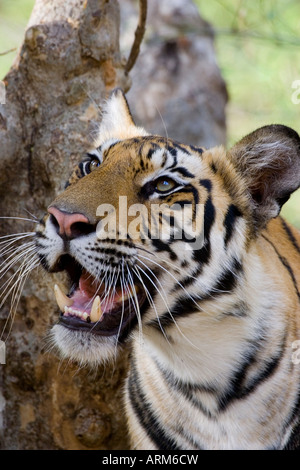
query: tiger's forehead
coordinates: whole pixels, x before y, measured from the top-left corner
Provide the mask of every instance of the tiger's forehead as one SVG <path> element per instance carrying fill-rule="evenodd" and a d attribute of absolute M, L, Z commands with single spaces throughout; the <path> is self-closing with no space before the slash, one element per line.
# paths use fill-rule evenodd
<path fill-rule="evenodd" d="M 180 143 L 170 139 L 158 136 L 150 136 L 137 137 L 120 141 L 120 140 L 109 141 L 100 146 L 98 150 L 102 155 L 104 161 L 107 159 L 120 159 L 120 163 L 125 158 L 129 159 L 133 167 L 139 165 L 140 170 L 155 170 L 162 168 L 171 170 L 183 165 L 188 168 L 198 167 L 205 149 Z"/>

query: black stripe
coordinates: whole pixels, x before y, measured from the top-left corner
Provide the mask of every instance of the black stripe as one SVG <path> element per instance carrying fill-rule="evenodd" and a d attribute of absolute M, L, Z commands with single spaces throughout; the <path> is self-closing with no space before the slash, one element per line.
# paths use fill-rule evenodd
<path fill-rule="evenodd" d="M 209 241 L 211 229 L 214 222 L 216 213 L 214 205 L 212 202 L 212 200 L 210 196 L 205 203 L 204 212 L 204 234 L 205 240 Z"/>
<path fill-rule="evenodd" d="M 273 375 L 279 365 L 283 355 L 285 346 L 286 334 L 285 334 L 280 348 L 275 355 L 263 363 L 264 364 L 258 363 L 257 354 L 260 348 L 259 344 L 248 356 L 248 357 L 243 363 L 238 371 L 236 371 L 231 380 L 226 394 L 219 399 L 219 410 L 224 412 L 228 406 L 235 400 L 243 399 L 255 391 L 259 386 Z M 257 376 L 252 379 L 249 384 L 245 384 L 247 379 L 247 375 L 250 368 L 257 363 L 259 370 Z"/>
<path fill-rule="evenodd" d="M 211 193 L 212 187 L 212 182 L 208 179 L 200 179 L 199 181 L 200 185 L 201 185 L 207 189 L 209 193 L 210 191 Z"/>
<path fill-rule="evenodd" d="M 236 283 L 236 277 L 237 273 L 242 271 L 242 266 L 238 260 L 234 260 L 233 263 L 232 268 L 224 271 L 214 287 L 211 292 L 205 295 L 205 298 L 202 297 L 201 300 L 206 300 L 210 297 L 226 293 L 234 288 Z M 185 288 L 192 284 L 195 280 L 194 278 L 200 275 L 203 269 L 202 263 L 192 274 L 187 276 L 178 282 Z M 208 259 L 210 255 L 210 245 L 200 249 L 203 262 L 205 262 L 206 258 Z M 181 288 L 179 284 L 176 284 L 172 290 L 173 293 Z M 219 291 L 215 293 L 214 289 L 219 289 Z"/>
<path fill-rule="evenodd" d="M 186 177 L 193 178 L 195 178 L 195 175 L 188 171 L 186 168 L 182 167 L 176 167 L 171 170 L 171 172 L 177 172 Z"/>
<path fill-rule="evenodd" d="M 292 433 L 288 441 L 283 450 L 300 450 L 300 389 L 290 416 L 286 422 L 285 429 L 292 425 L 293 429 Z"/>
<path fill-rule="evenodd" d="M 193 259 L 203 265 L 208 263 L 210 258 L 211 253 L 210 238 L 210 233 L 215 220 L 215 216 L 216 212 L 210 195 L 205 204 L 204 209 L 204 246 L 199 250 L 193 250 Z"/>
<path fill-rule="evenodd" d="M 201 402 L 198 398 L 194 396 L 194 393 L 201 392 L 205 393 L 214 394 L 217 392 L 214 387 L 203 384 L 193 384 L 181 381 L 177 378 L 169 371 L 163 370 L 156 361 L 156 366 L 160 371 L 168 385 L 177 392 L 184 396 L 189 402 L 203 413 L 206 417 L 210 419 L 215 419 L 210 412 Z M 198 444 L 198 449 L 200 448 Z"/>
<path fill-rule="evenodd" d="M 193 145 L 189 145 L 190 149 L 200 154 L 202 154 L 204 150 L 203 148 L 197 147 Z"/>
<path fill-rule="evenodd" d="M 229 293 L 233 290 L 236 285 L 237 281 L 237 274 L 241 272 L 242 270 L 242 266 L 240 262 L 238 260 L 234 259 L 233 263 L 230 269 L 225 270 L 219 279 L 215 286 L 213 291 L 212 291 L 211 295 L 215 296 L 218 295 L 225 293 Z"/>
<path fill-rule="evenodd" d="M 165 215 L 161 213 L 160 215 L 159 213 L 159 220 L 162 225 L 163 220 L 167 223 L 171 230 L 170 232 L 169 243 L 172 244 L 178 242 L 194 243 L 196 242 L 196 238 L 190 238 L 192 237 L 186 235 L 186 232 L 182 230 L 182 223 L 178 224 L 175 218 L 172 216 Z M 176 229 L 178 229 L 179 230 L 175 233 Z"/>
<path fill-rule="evenodd" d="M 49 214 L 47 215 L 48 214 L 44 214 L 44 216 L 39 220 L 39 224 L 43 225 L 45 228 L 46 222 L 46 221 L 48 218 Z"/>
<path fill-rule="evenodd" d="M 189 275 L 188 275 L 178 282 L 185 288 L 186 288 L 195 282 L 195 278 L 196 278 L 201 275 L 201 274 L 203 270 L 203 265 L 201 264 Z M 208 260 L 210 253 L 210 245 L 208 245 L 208 246 L 201 249 L 200 251 L 202 251 L 201 255 L 203 260 L 203 263 L 205 263 L 205 256 L 206 254 Z M 175 292 L 180 289 L 181 289 L 181 287 L 178 283 L 172 288 L 171 292 Z"/>
<path fill-rule="evenodd" d="M 199 200 L 199 193 L 197 189 L 193 186 L 190 184 L 187 185 L 167 195 L 163 194 L 158 198 L 167 202 L 172 202 L 172 201 L 176 195 L 182 193 L 187 194 L 192 193 L 194 198 L 194 204 L 198 204 Z M 175 201 L 174 204 L 182 205 L 182 201 Z M 188 201 L 189 204 L 192 204 L 193 201 Z"/>
<path fill-rule="evenodd" d="M 182 209 L 187 205 L 193 207 L 193 220 L 196 213 L 196 206 L 199 201 L 199 197 L 198 190 L 191 185 L 188 185 L 177 191 L 175 194 L 182 193 L 193 193 L 194 201 L 187 200 L 175 201 L 170 207 L 171 210 L 176 210 L 176 206 L 180 206 Z M 159 214 L 160 224 L 163 219 L 168 222 L 171 228 L 178 228 L 181 236 L 178 239 L 178 234 L 175 236 L 171 234 L 169 242 L 171 244 L 179 241 L 183 241 L 187 243 L 195 243 L 195 238 L 188 237 L 184 229 L 184 227 L 175 225 L 175 220 L 173 216 L 167 215 L 165 216 L 161 211 Z M 177 255 L 171 250 L 170 246 L 162 242 L 153 243 L 154 246 L 159 247 L 159 251 L 163 251 L 163 246 L 169 253 L 170 251 L 172 260 L 177 259 Z M 173 198 L 173 194 L 170 194 L 167 200 L 164 195 L 159 198 L 171 203 Z"/>
<path fill-rule="evenodd" d="M 300 253 L 300 247 L 296 239 L 291 230 L 283 218 L 280 218 L 281 220 L 282 225 L 284 229 L 287 234 L 289 239 L 293 245 L 296 250 Z"/>
<path fill-rule="evenodd" d="M 181 209 L 183 209 L 185 205 L 191 205 L 192 203 L 192 201 L 188 199 L 182 199 L 184 200 L 177 201 L 174 203 L 170 205 L 170 210 L 174 204 L 180 206 Z M 165 199 L 165 202 L 168 203 L 172 203 L 173 199 L 173 194 L 174 193 L 170 194 L 165 198 L 164 196 L 159 197 L 159 199 Z M 176 206 L 175 209 L 176 210 L 177 210 Z"/>
<path fill-rule="evenodd" d="M 149 324 L 160 330 L 160 324 L 163 328 L 172 324 L 176 318 L 180 318 L 192 314 L 201 307 L 197 307 L 201 302 L 213 299 L 214 301 L 217 296 L 230 294 L 234 289 L 237 283 L 237 274 L 242 271 L 242 265 L 238 260 L 234 259 L 231 267 L 223 272 L 216 283 L 210 291 L 203 296 L 192 295 L 188 296 L 184 295 L 178 298 L 170 310 L 170 312 L 165 312 L 159 317 L 159 321 L 156 319 L 151 321 Z M 179 280 L 177 289 L 181 288 L 179 284 L 183 284 L 181 280 Z M 175 286 L 172 291 L 173 292 L 175 290 Z"/>
<path fill-rule="evenodd" d="M 163 328 L 167 327 L 172 324 L 173 324 L 177 317 L 182 317 L 187 316 L 194 313 L 197 309 L 197 302 L 199 301 L 195 295 L 190 297 L 184 297 L 186 296 L 179 297 L 175 304 L 170 311 L 166 312 L 159 316 L 159 320 L 155 319 L 150 322 L 149 324 L 159 330 L 163 327 Z"/>
<path fill-rule="evenodd" d="M 229 310 L 224 312 L 222 312 L 221 316 L 230 316 L 238 318 L 241 318 L 247 316 L 247 313 L 249 309 L 246 303 L 242 301 L 240 301 Z"/>
<path fill-rule="evenodd" d="M 170 168 L 174 167 L 177 163 L 177 150 L 171 145 L 166 145 L 166 149 L 174 158 L 173 164 Z"/>
<path fill-rule="evenodd" d="M 295 288 L 295 290 L 299 300 L 300 302 L 300 293 L 298 288 L 296 279 L 293 271 L 286 258 L 282 257 L 275 246 L 266 236 L 262 234 L 262 237 L 272 246 L 278 257 L 281 262 L 286 269 L 290 276 L 293 284 Z"/>
<path fill-rule="evenodd" d="M 45 270 L 49 272 L 50 270 L 50 266 L 45 257 L 45 255 L 40 255 L 42 254 L 37 253 L 38 256 L 41 264 Z"/>
<path fill-rule="evenodd" d="M 162 156 L 161 168 L 162 167 L 164 167 L 166 163 L 168 156 L 168 155 L 165 151 Z"/>
<path fill-rule="evenodd" d="M 128 384 L 129 390 L 129 396 L 131 404 L 138 420 L 143 429 L 159 450 L 180 450 L 173 438 L 167 435 L 166 430 L 161 425 L 153 412 L 152 407 L 139 385 L 139 381 L 138 372 L 132 360 Z"/>
<path fill-rule="evenodd" d="M 152 159 L 153 153 L 154 153 L 161 148 L 160 146 L 154 143 L 151 143 L 151 148 L 149 149 L 147 154 L 147 158 L 150 160 Z"/>
<path fill-rule="evenodd" d="M 224 240 L 225 245 L 226 247 L 231 239 L 236 221 L 242 214 L 238 208 L 233 204 L 231 204 L 228 208 L 224 221 L 225 231 L 226 229 Z"/>
<path fill-rule="evenodd" d="M 198 399 L 193 397 L 192 394 L 193 391 L 198 391 L 208 393 L 214 393 L 216 390 L 206 385 L 190 384 L 182 381 L 173 375 L 172 372 L 166 370 L 162 368 L 158 361 L 154 360 L 156 366 L 162 377 L 165 382 L 165 386 L 168 386 L 185 397 L 188 400 L 196 407 L 204 413 L 208 417 L 214 419 L 210 413 L 202 404 Z M 181 436 L 193 446 L 200 450 L 201 450 L 200 444 L 196 442 L 194 438 L 190 436 L 190 433 L 187 434 L 182 426 L 177 426 L 175 430 Z"/>
<path fill-rule="evenodd" d="M 89 158 L 85 160 L 80 162 L 77 167 L 76 170 L 80 170 L 80 172 L 79 176 L 77 171 L 77 176 L 80 177 L 81 175 L 81 177 L 85 175 L 86 174 L 87 174 L 85 167 L 86 167 L 86 164 L 91 162 L 91 158 Z"/>
<path fill-rule="evenodd" d="M 211 166 L 211 170 L 212 170 L 214 174 L 216 174 L 218 170 L 217 169 L 215 163 L 211 163 L 210 168 Z"/>
<path fill-rule="evenodd" d="M 37 238 L 48 239 L 45 235 L 44 233 L 40 232 L 35 232 L 35 237 Z M 45 222 L 43 225 L 45 226 Z"/>
<path fill-rule="evenodd" d="M 177 259 L 177 255 L 176 254 L 170 247 L 170 246 L 159 239 L 152 239 L 151 241 L 153 246 L 155 247 L 157 252 L 165 251 L 169 253 L 170 257 L 171 260 L 175 260 Z"/>
<path fill-rule="evenodd" d="M 193 259 L 199 263 L 202 263 L 197 271 L 197 275 L 201 274 L 201 273 L 203 269 L 204 265 L 208 264 L 211 254 L 211 244 L 209 239 L 200 250 L 194 250 L 193 255 Z"/>
<path fill-rule="evenodd" d="M 143 156 L 141 152 L 140 153 L 139 155 L 140 159 L 140 166 L 139 171 L 144 171 L 145 168 Z M 140 149 L 141 151 L 141 148 Z"/>
<path fill-rule="evenodd" d="M 172 141 L 173 144 L 175 148 L 179 149 L 181 151 L 187 155 L 189 155 L 190 157 L 191 154 L 182 144 L 176 141 Z"/>

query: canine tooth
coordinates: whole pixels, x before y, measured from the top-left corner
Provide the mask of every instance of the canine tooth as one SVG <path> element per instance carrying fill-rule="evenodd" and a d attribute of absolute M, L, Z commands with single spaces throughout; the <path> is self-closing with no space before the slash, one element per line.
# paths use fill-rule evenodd
<path fill-rule="evenodd" d="M 72 300 L 64 294 L 60 288 L 57 284 L 55 284 L 54 288 L 55 298 L 56 296 L 56 301 L 61 311 L 64 312 L 66 306 L 68 307 L 72 305 L 73 304 L 73 300 Z"/>
<path fill-rule="evenodd" d="M 93 303 L 90 315 L 90 318 L 91 322 L 95 322 L 99 321 L 102 315 L 102 311 L 101 307 L 100 298 L 99 296 L 96 296 Z"/>

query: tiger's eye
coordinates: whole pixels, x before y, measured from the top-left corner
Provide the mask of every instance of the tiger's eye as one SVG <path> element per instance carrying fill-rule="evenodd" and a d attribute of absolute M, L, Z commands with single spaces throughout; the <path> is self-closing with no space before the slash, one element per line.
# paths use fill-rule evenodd
<path fill-rule="evenodd" d="M 160 177 L 156 182 L 156 190 L 160 192 L 167 192 L 171 190 L 175 187 L 176 184 L 175 181 L 170 178 L 166 177 Z"/>
<path fill-rule="evenodd" d="M 98 168 L 100 164 L 100 163 L 97 159 L 93 159 L 90 163 L 89 165 L 89 169 L 91 172 Z"/>

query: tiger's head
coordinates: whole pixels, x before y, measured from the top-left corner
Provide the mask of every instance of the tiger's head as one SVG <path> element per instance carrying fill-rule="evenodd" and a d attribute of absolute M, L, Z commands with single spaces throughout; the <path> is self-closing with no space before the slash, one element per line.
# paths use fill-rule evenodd
<path fill-rule="evenodd" d="M 222 294 L 232 291 L 243 272 L 246 253 L 270 219 L 277 216 L 282 205 L 299 185 L 300 162 L 299 157 L 299 136 L 292 130 L 282 125 L 272 125 L 261 128 L 246 137 L 227 152 L 222 146 L 207 150 L 179 143 L 168 138 L 151 135 L 134 124 L 127 102 L 121 90 L 115 90 L 105 105 L 98 141 L 75 169 L 64 191 L 50 205 L 36 232 L 36 248 L 42 264 L 48 272 L 67 271 L 69 285 L 63 288 L 55 286 L 56 299 L 60 310 L 59 320 L 52 328 L 53 337 L 63 356 L 70 357 L 81 362 L 95 363 L 113 357 L 116 346 L 130 337 L 142 334 L 144 339 L 151 335 L 158 342 L 172 343 L 177 331 L 189 338 L 189 329 L 195 329 L 195 320 L 189 325 L 191 313 L 196 311 L 197 318 L 207 315 L 217 317 L 227 305 Z M 197 301 L 214 298 L 213 308 L 209 311 L 200 309 Z"/>

